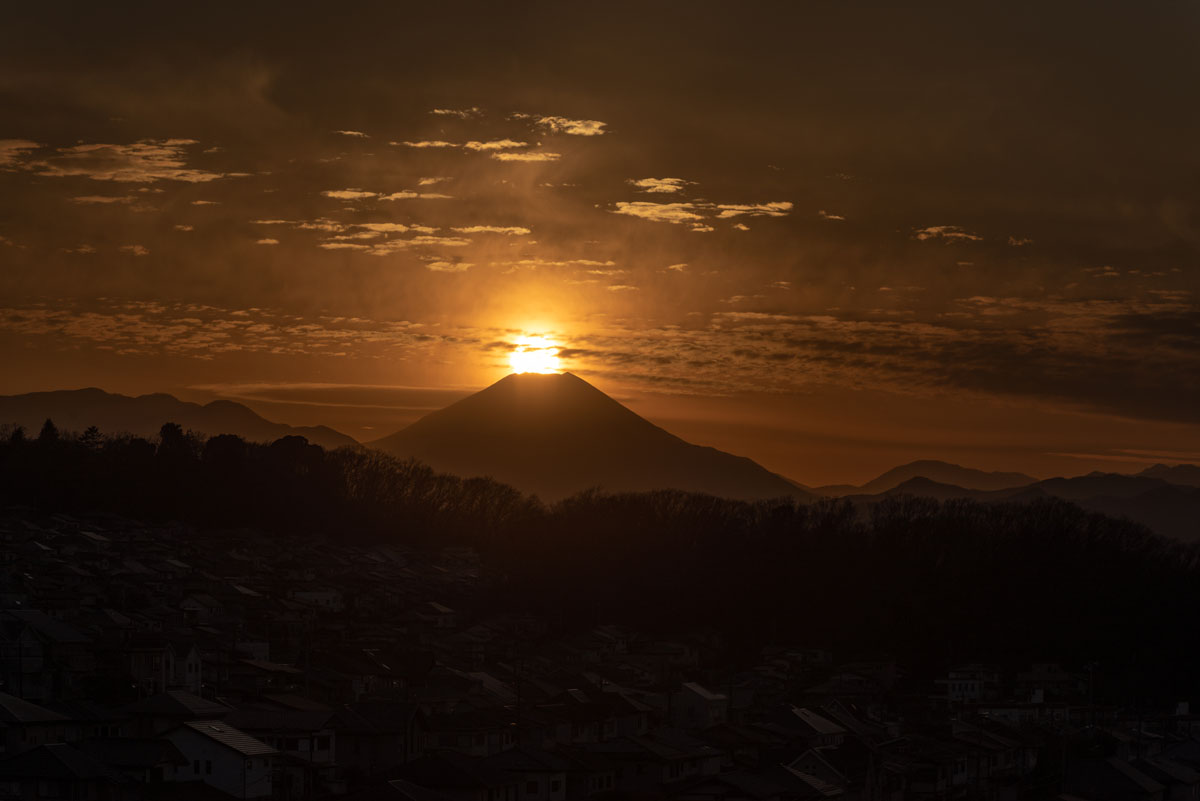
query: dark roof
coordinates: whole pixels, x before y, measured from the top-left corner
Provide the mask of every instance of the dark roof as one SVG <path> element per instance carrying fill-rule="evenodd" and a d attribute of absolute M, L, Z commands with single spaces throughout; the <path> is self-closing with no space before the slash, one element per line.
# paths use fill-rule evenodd
<path fill-rule="evenodd" d="M 569 771 L 574 767 L 570 762 L 551 752 L 528 746 L 521 746 L 496 753 L 482 760 L 488 767 L 509 772 L 536 773 L 560 773 Z"/>
<path fill-rule="evenodd" d="M 279 754 L 275 749 L 241 731 L 218 720 L 208 720 L 204 721 L 192 721 L 184 724 L 184 729 L 189 729 L 233 750 L 245 756 L 262 756 Z"/>
<path fill-rule="evenodd" d="M 132 715 L 144 717 L 160 717 L 196 720 L 225 717 L 231 711 L 228 707 L 184 691 L 172 690 L 154 695 L 130 705 L 125 711 Z"/>
<path fill-rule="evenodd" d="M 186 760 L 171 741 L 159 739 L 108 738 L 83 741 L 77 745 L 78 749 L 111 767 L 144 769 L 151 768 L 164 762 L 175 764 L 188 764 Z"/>
<path fill-rule="evenodd" d="M 67 624 L 56 619 L 39 610 L 29 609 L 20 610 L 5 610 L 2 614 L 10 618 L 21 622 L 33 629 L 42 637 L 58 643 L 76 643 L 80 644 L 91 642 L 90 638 L 86 636 Z"/>
<path fill-rule="evenodd" d="M 332 710 L 319 711 L 303 710 L 284 710 L 253 708 L 242 708 L 233 711 L 223 719 L 228 725 L 250 731 L 278 731 L 311 732 L 323 729 L 329 726 L 335 714 Z"/>
<path fill-rule="evenodd" d="M 120 781 L 124 778 L 95 758 L 65 743 L 54 743 L 42 745 L 0 761 L 0 778 L 11 779 L 93 780 Z"/>
<path fill-rule="evenodd" d="M 507 772 L 491 768 L 480 761 L 451 751 L 438 751 L 403 767 L 401 773 L 403 778 L 420 787 L 429 790 L 492 788 L 511 784 L 516 780 Z"/>
<path fill-rule="evenodd" d="M 0 722 L 7 723 L 25 723 L 58 722 L 68 720 L 65 716 L 12 695 L 0 693 Z"/>

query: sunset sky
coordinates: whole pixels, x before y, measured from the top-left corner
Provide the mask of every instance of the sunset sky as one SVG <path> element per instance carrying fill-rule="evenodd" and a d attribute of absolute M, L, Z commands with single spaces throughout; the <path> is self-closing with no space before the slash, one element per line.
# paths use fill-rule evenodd
<path fill-rule="evenodd" d="M 164 391 L 192 401 L 232 397 L 283 423 L 326 424 L 367 442 L 504 376 L 517 338 L 540 334 L 560 343 L 563 366 L 684 439 L 741 454 L 804 484 L 862 481 L 900 462 L 927 457 L 1045 477 L 1200 459 L 1200 5 L 1193 2 L 797 3 L 80 3 L 8 5 L 0 37 L 0 393 L 94 386 L 128 394 Z"/>

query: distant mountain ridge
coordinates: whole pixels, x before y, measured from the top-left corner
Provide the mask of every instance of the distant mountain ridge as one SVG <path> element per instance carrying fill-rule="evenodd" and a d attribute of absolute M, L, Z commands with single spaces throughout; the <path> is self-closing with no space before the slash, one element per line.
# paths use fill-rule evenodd
<path fill-rule="evenodd" d="M 438 470 L 464 476 L 488 476 L 551 502 L 594 487 L 610 492 L 676 489 L 750 499 L 789 496 L 808 500 L 811 495 L 793 483 L 746 458 L 686 442 L 641 417 L 573 373 L 544 374 L 512 374 L 481 391 L 426 416 L 398 432 L 367 444 L 399 457 L 414 458 Z"/>
<path fill-rule="evenodd" d="M 856 494 L 874 494 L 886 492 L 914 478 L 924 478 L 936 483 L 978 490 L 998 490 L 1029 485 L 1037 481 L 1034 477 L 1014 472 L 988 472 L 938 460 L 917 460 L 891 469 L 863 485 L 831 485 L 812 488 L 814 494 L 835 497 Z"/>
<path fill-rule="evenodd" d="M 1200 541 L 1200 488 L 1170 482 L 1144 475 L 1128 475 L 1096 472 L 1083 476 L 1035 481 L 1025 486 L 994 490 L 977 490 L 933 481 L 923 477 L 912 478 L 882 493 L 847 494 L 843 497 L 855 502 L 868 505 L 892 496 L 907 495 L 932 498 L 942 501 L 965 499 L 986 502 L 1025 502 L 1045 497 L 1055 497 L 1072 502 L 1088 510 L 1137 522 L 1160 534 L 1184 541 Z"/>
<path fill-rule="evenodd" d="M 0 424 L 19 424 L 35 436 L 45 420 L 50 417 L 60 430 L 82 431 L 93 425 L 106 434 L 127 433 L 143 436 L 156 436 L 163 423 L 169 422 L 210 435 L 234 434 L 251 441 L 271 441 L 287 435 L 299 435 L 322 447 L 333 448 L 358 444 L 352 438 L 325 426 L 298 427 L 267 420 L 242 404 L 227 400 L 215 400 L 203 405 L 180 400 L 169 394 L 157 393 L 131 397 L 107 392 L 97 388 L 87 388 L 0 396 Z"/>

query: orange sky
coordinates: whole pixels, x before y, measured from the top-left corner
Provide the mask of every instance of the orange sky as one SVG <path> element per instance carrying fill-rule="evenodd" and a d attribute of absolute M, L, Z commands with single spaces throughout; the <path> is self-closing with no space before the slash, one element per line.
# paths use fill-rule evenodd
<path fill-rule="evenodd" d="M 189 399 L 238 398 L 275 420 L 328 424 L 368 441 L 501 376 L 519 335 L 550 334 L 563 344 L 563 365 L 683 437 L 746 455 L 805 484 L 862 480 L 910 458 L 936 458 L 1045 476 L 1200 458 L 1200 311 L 1196 302 L 1200 215 L 1197 148 L 1200 11 L 1191 3 L 929 4 L 688 4 L 689 12 L 631 4 L 461 4 L 448 11 L 380 1 L 344 10 L 214 4 L 191 10 L 136 4 L 119 17 L 101 8 L 18 9 L 0 34 L 0 350 L 0 393 L 95 385 L 124 393 L 167 391 Z"/>

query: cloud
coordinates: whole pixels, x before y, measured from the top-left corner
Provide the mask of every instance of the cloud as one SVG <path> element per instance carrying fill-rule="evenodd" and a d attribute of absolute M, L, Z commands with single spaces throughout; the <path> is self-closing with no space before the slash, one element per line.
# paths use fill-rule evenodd
<path fill-rule="evenodd" d="M 439 260 L 438 261 L 426 262 L 425 266 L 429 270 L 437 272 L 462 272 L 467 270 L 474 265 L 471 263 Z"/>
<path fill-rule="evenodd" d="M 320 193 L 324 196 L 338 199 L 349 200 L 372 198 L 376 197 L 379 193 L 358 189 L 345 189 L 341 190 L 327 190 Z"/>
<path fill-rule="evenodd" d="M 462 119 L 476 118 L 483 116 L 483 111 L 477 107 L 471 107 L 466 109 L 437 108 L 429 110 L 429 114 L 441 116 L 450 116 Z"/>
<path fill-rule="evenodd" d="M 79 196 L 71 198 L 71 202 L 81 205 L 90 205 L 131 204 L 139 200 L 134 196 L 108 196 L 93 195 L 89 196 Z"/>
<path fill-rule="evenodd" d="M 423 149 L 430 148 L 453 148 L 461 146 L 451 142 L 439 140 L 421 140 L 415 141 L 389 142 L 389 145 Z"/>
<path fill-rule="evenodd" d="M 28 140 L 16 139 L 0 139 L 0 168 L 4 168 L 17 165 L 27 153 L 42 147 L 39 143 Z"/>
<path fill-rule="evenodd" d="M 818 215 L 821 219 L 829 221 L 845 221 L 845 216 L 834 214 L 829 213 L 823 209 L 818 212 Z"/>
<path fill-rule="evenodd" d="M 792 209 L 794 205 L 790 202 L 770 202 L 757 204 L 721 204 L 716 206 L 720 211 L 717 217 L 724 219 L 740 216 L 760 216 L 779 217 L 786 216 Z"/>
<path fill-rule="evenodd" d="M 418 186 L 423 186 L 434 185 L 441 182 L 452 180 L 446 176 L 436 176 L 434 177 L 421 177 L 418 182 Z"/>
<path fill-rule="evenodd" d="M 552 132 L 581 136 L 596 136 L 605 134 L 606 123 L 595 120 L 571 119 L 559 116 L 544 116 L 533 114 L 516 112 L 510 115 L 510 118 L 531 120 L 536 125 Z"/>
<path fill-rule="evenodd" d="M 199 206 L 220 205 L 220 201 L 215 201 L 199 199 L 201 200 L 192 200 L 190 205 Z"/>
<path fill-rule="evenodd" d="M 354 188 L 339 190 L 327 190 L 320 193 L 324 196 L 344 200 L 358 200 L 374 198 L 384 201 L 393 201 L 411 199 L 452 199 L 449 195 L 438 193 L 420 193 L 410 190 L 403 190 L 391 193 L 382 193 Z"/>
<path fill-rule="evenodd" d="M 441 193 L 420 193 L 409 190 L 402 190 L 402 191 L 389 194 L 382 194 L 378 195 L 379 199 L 385 201 L 392 201 L 408 199 L 452 199 L 453 196 Z"/>
<path fill-rule="evenodd" d="M 505 139 L 486 141 L 468 141 L 462 146 L 466 149 L 478 152 L 481 151 L 487 151 L 504 150 L 524 147 L 528 147 L 528 143 L 505 138 Z"/>
<path fill-rule="evenodd" d="M 1029 238 L 1011 236 L 1010 234 L 1007 241 L 1009 246 L 1018 247 L 1025 246 L 1033 244 L 1033 240 Z"/>
<path fill-rule="evenodd" d="M 636 291 L 638 287 L 630 285 L 611 285 L 605 288 L 611 292 Z"/>
<path fill-rule="evenodd" d="M 686 271 L 688 267 L 688 263 L 678 263 L 676 264 L 668 265 L 666 269 L 670 271 L 682 272 Z"/>
<path fill-rule="evenodd" d="M 451 229 L 456 232 L 469 234 L 476 233 L 494 233 L 508 235 L 528 235 L 532 233 L 531 229 L 518 226 L 505 226 L 477 225 L 466 227 L 455 227 Z"/>
<path fill-rule="evenodd" d="M 502 161 L 515 162 L 543 162 L 556 161 L 561 158 L 561 154 L 557 153 L 542 151 L 533 151 L 529 152 L 496 152 L 492 153 L 491 158 Z"/>
<path fill-rule="evenodd" d="M 264 238 L 256 240 L 256 244 L 261 245 L 277 245 L 281 243 L 278 239 L 270 238 Z"/>
<path fill-rule="evenodd" d="M 922 241 L 934 239 L 941 239 L 947 243 L 958 241 L 981 241 L 982 237 L 967 231 L 959 226 L 945 225 L 914 229 L 913 238 Z"/>
<path fill-rule="evenodd" d="M 614 213 L 637 217 L 651 221 L 678 224 L 699 221 L 703 218 L 696 205 L 691 203 L 657 203 L 645 201 L 617 202 Z"/>
<path fill-rule="evenodd" d="M 135 244 L 131 245 L 119 246 L 119 251 L 136 256 L 145 256 L 150 253 L 149 249 L 139 244 Z"/>
<path fill-rule="evenodd" d="M 628 179 L 627 183 L 646 193 L 654 193 L 671 194 L 680 192 L 687 186 L 696 183 L 680 178 L 671 178 L 656 178 Z"/>
<path fill-rule="evenodd" d="M 359 131 L 349 130 L 336 130 L 332 133 L 348 137 L 365 138 L 370 138 L 367 134 Z"/>
<path fill-rule="evenodd" d="M 150 183 L 166 180 L 194 183 L 206 183 L 222 178 L 225 174 L 186 167 L 186 147 L 197 143 L 193 139 L 167 139 L 163 140 L 143 140 L 127 145 L 103 144 L 86 144 L 56 149 L 54 155 L 28 163 L 29 168 L 44 176 L 57 177 L 82 176 L 93 180 L 129 183 Z"/>
<path fill-rule="evenodd" d="M 693 231 L 708 232 L 715 229 L 704 221 L 711 219 L 727 219 L 740 216 L 758 216 L 779 217 L 786 216 L 794 205 L 790 202 L 774 202 L 755 204 L 718 204 L 706 202 L 688 202 L 658 203 L 647 201 L 621 202 L 615 204 L 613 213 L 633 216 L 652 221 L 676 224 L 689 224 Z M 741 230 L 749 230 L 742 225 Z"/>
<path fill-rule="evenodd" d="M 187 224 L 177 224 L 173 226 L 173 230 L 184 232 L 189 232 L 194 230 L 194 226 Z"/>
<path fill-rule="evenodd" d="M 348 250 L 374 256 L 385 256 L 414 247 L 464 247 L 472 244 L 470 239 L 459 237 L 449 237 L 427 234 L 421 234 L 410 238 L 393 238 L 369 244 L 347 241 L 345 237 L 334 237 L 319 244 L 320 248 L 327 250 Z"/>

